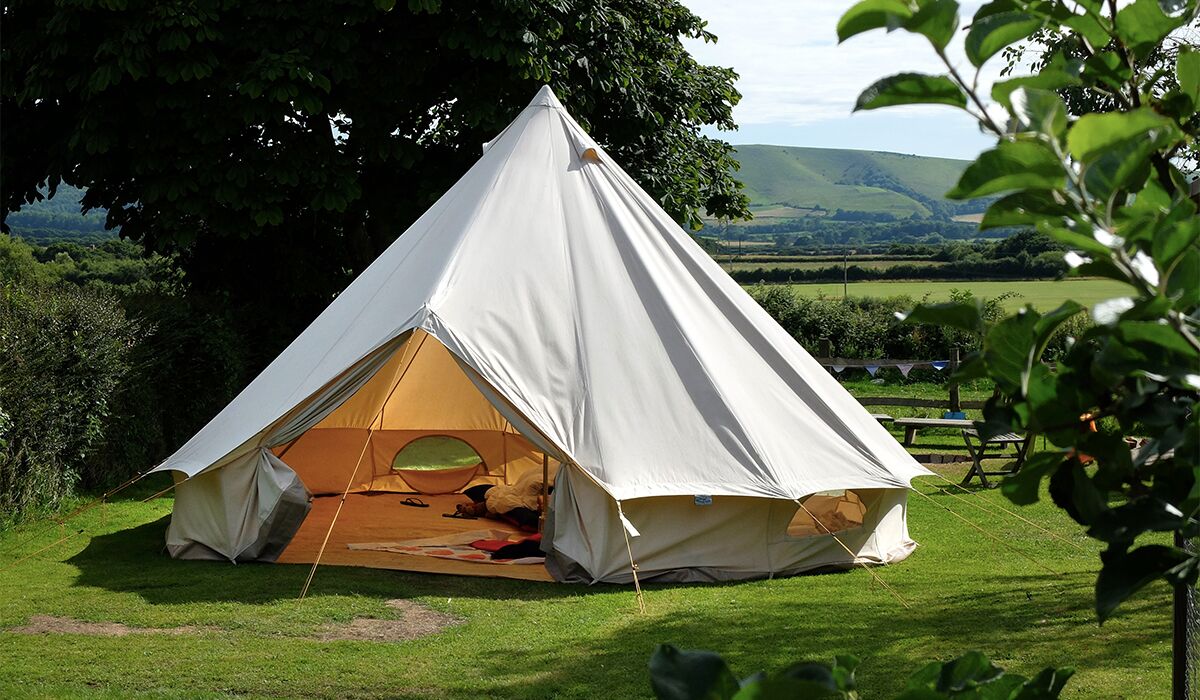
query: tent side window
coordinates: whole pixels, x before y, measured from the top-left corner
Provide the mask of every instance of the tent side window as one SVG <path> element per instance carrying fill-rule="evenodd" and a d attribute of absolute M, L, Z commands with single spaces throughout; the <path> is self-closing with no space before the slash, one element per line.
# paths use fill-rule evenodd
<path fill-rule="evenodd" d="M 820 492 L 803 499 L 804 508 L 798 507 L 786 530 L 788 537 L 799 538 L 817 536 L 849 530 L 862 526 L 866 515 L 866 508 L 862 501 L 853 490 Z"/>

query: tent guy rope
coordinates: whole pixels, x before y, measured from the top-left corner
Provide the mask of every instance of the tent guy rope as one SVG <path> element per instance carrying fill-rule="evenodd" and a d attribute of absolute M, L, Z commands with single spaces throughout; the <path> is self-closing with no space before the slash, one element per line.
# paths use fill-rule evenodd
<path fill-rule="evenodd" d="M 943 504 L 937 502 L 932 496 L 916 489 L 911 490 L 918 494 L 978 531 L 986 537 L 1029 561 L 1035 565 L 1059 578 L 1063 578 L 1063 573 L 1055 570 L 1044 564 L 1023 551 L 1006 542 L 977 524 L 951 509 Z"/>
<path fill-rule="evenodd" d="M 997 512 L 990 509 L 994 506 L 998 511 L 1006 513 L 1052 538 L 1060 541 L 1082 551 L 1086 549 L 1082 545 L 1052 531 L 999 504 L 981 505 L 986 502 L 978 492 L 971 491 L 936 472 L 932 472 L 939 478 L 951 485 L 976 497 L 973 501 L 946 490 L 935 484 L 933 486 L 945 494 L 994 515 Z"/>
<path fill-rule="evenodd" d="M 384 414 L 388 402 L 404 378 L 428 336 L 423 335 L 404 368 L 384 399 L 376 416 L 369 425 L 367 435 L 352 472 L 342 493 L 338 504 L 309 573 L 297 600 L 297 606 L 305 599 L 334 528 L 345 503 L 349 491 L 353 485 L 367 450 L 370 445 L 376 422 L 382 427 Z"/>
<path fill-rule="evenodd" d="M 894 596 L 903 607 L 910 608 L 911 604 L 895 589 L 884 581 L 873 569 L 864 562 L 858 560 L 857 555 L 832 531 L 811 512 L 806 507 L 799 498 L 793 501 L 818 525 L 851 556 L 851 561 L 858 564 L 871 575 L 874 580 L 882 587 Z"/>

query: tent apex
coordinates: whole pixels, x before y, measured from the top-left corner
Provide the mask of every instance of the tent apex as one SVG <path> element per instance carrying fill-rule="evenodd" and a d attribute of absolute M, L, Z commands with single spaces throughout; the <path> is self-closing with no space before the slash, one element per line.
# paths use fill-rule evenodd
<path fill-rule="evenodd" d="M 549 85 L 544 85 L 538 90 L 529 106 L 544 106 L 562 110 L 563 106 Z"/>

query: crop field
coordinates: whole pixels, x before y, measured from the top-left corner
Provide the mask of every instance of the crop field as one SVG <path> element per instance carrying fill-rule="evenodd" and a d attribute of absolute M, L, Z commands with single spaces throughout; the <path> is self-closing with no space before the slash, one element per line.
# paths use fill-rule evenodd
<path fill-rule="evenodd" d="M 1070 298 L 1088 307 L 1105 299 L 1126 295 L 1131 291 L 1128 287 L 1115 281 L 1099 279 L 1069 279 L 1059 280 L 969 281 L 878 281 L 849 283 L 848 294 L 855 297 L 880 297 L 909 296 L 917 300 L 926 299 L 931 302 L 949 300 L 951 290 L 966 289 L 981 298 L 994 298 L 1006 293 L 1015 294 L 1003 302 L 1007 310 L 1015 310 L 1027 304 L 1044 311 L 1052 309 Z M 807 296 L 842 297 L 843 285 L 839 283 L 818 283 L 789 285 L 798 294 Z"/>

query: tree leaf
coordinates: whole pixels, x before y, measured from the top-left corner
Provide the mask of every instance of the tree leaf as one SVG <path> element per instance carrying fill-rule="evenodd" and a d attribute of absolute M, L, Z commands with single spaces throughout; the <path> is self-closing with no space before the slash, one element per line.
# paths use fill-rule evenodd
<path fill-rule="evenodd" d="M 1169 570 L 1186 560 L 1186 556 L 1182 551 L 1163 545 L 1146 545 L 1130 551 L 1110 549 L 1101 554 L 1103 565 L 1096 582 L 1096 613 L 1101 622 L 1107 620 L 1119 605 L 1149 583 L 1166 575 Z"/>
<path fill-rule="evenodd" d="M 879 80 L 861 93 L 856 103 L 854 111 L 875 109 L 890 106 L 908 104 L 944 104 L 964 108 L 966 104 L 966 95 L 949 77 L 914 73 L 901 73 Z"/>
<path fill-rule="evenodd" d="M 1063 25 L 1072 29 L 1084 38 L 1091 47 L 1093 51 L 1102 49 L 1109 44 L 1111 37 L 1108 21 L 1104 18 L 1089 14 L 1073 15 L 1061 21 Z"/>
<path fill-rule="evenodd" d="M 912 32 L 926 36 L 929 40 L 939 51 L 944 50 L 958 27 L 958 10 L 959 6 L 956 0 L 922 0 L 918 11 L 910 18 L 904 22 L 904 28 Z"/>
<path fill-rule="evenodd" d="M 1044 90 L 1057 90 L 1070 86 L 1082 85 L 1081 73 L 1083 69 L 1083 62 L 1077 59 L 1064 57 L 1062 53 L 1057 53 L 1039 72 L 1033 75 L 1008 79 L 994 83 L 991 93 L 993 99 L 1006 108 L 1010 108 L 1009 95 L 1019 87 L 1034 88 Z"/>
<path fill-rule="evenodd" d="M 984 214 L 979 226 L 981 230 L 1003 227 L 1027 225 L 1034 225 L 1044 222 L 1052 226 L 1060 223 L 1075 213 L 1064 204 L 1058 201 L 1049 193 L 1044 191 L 1031 191 L 1011 194 L 997 200 L 990 205 Z"/>
<path fill-rule="evenodd" d="M 1152 254 L 1155 260 L 1165 268 L 1169 269 L 1179 255 L 1200 240 L 1200 219 L 1196 218 L 1194 214 L 1179 222 L 1162 222 L 1155 232 L 1152 244 Z"/>
<path fill-rule="evenodd" d="M 839 44 L 856 35 L 874 29 L 886 27 L 894 28 L 902 25 L 903 21 L 911 17 L 912 12 L 907 3 L 900 0 L 862 0 L 844 13 L 838 22 L 837 31 Z"/>
<path fill-rule="evenodd" d="M 1042 144 L 1032 141 L 1006 141 L 1000 142 L 996 148 L 983 153 L 965 170 L 958 183 L 946 196 L 952 199 L 970 199 L 1006 191 L 1060 189 L 1065 185 L 1066 177 L 1063 165 L 1055 154 Z"/>
<path fill-rule="evenodd" d="M 1005 318 L 988 330 L 983 342 L 983 354 L 991 375 L 1000 389 L 1009 396 L 1017 396 L 1022 391 L 1024 376 L 1035 346 L 1035 327 L 1040 317 L 1035 311 L 1025 307 L 1015 315 Z"/>
<path fill-rule="evenodd" d="M 1157 145 L 1154 139 L 1135 137 L 1115 144 L 1104 150 L 1089 164 L 1084 173 L 1084 181 L 1090 196 L 1106 202 L 1118 190 L 1128 189 L 1133 183 L 1144 183 L 1150 173 L 1150 156 L 1155 150 Z"/>
<path fill-rule="evenodd" d="M 1001 491 L 1003 495 L 1016 505 L 1031 505 L 1039 500 L 1040 487 L 1043 479 L 1054 471 L 1063 462 L 1064 454 L 1055 452 L 1040 452 L 1026 459 L 1024 464 L 1016 474 L 1005 478 L 1001 485 Z"/>
<path fill-rule="evenodd" d="M 1123 142 L 1134 138 L 1157 137 L 1163 139 L 1177 139 L 1180 135 L 1178 129 L 1169 119 L 1158 114 L 1147 106 L 1125 112 L 1093 113 L 1082 116 L 1069 130 L 1067 142 L 1071 154 L 1078 160 L 1085 163 L 1093 161 Z"/>
<path fill-rule="evenodd" d="M 974 304 L 962 302 L 949 302 L 933 304 L 921 304 L 917 306 L 901 318 L 902 322 L 913 324 L 932 324 L 952 327 L 976 333 L 983 332 L 984 322 L 981 306 L 977 300 Z"/>
<path fill-rule="evenodd" d="M 740 684 L 720 655 L 706 651 L 682 651 L 671 645 L 659 645 L 651 657 L 649 664 L 652 690 L 660 700 L 728 700 L 737 694 Z"/>
<path fill-rule="evenodd" d="M 1023 684 L 1020 692 L 1010 698 L 1010 700 L 1049 700 L 1060 696 L 1067 682 L 1074 675 L 1075 670 L 1069 667 L 1059 668 L 1045 668 L 1036 676 Z"/>
<path fill-rule="evenodd" d="M 994 680 L 1003 674 L 1003 670 L 979 651 L 971 651 L 963 656 L 943 665 L 936 684 L 936 689 L 947 694 L 961 692 L 975 686 L 987 683 Z"/>
<path fill-rule="evenodd" d="M 1019 131 L 1033 132 L 1047 135 L 1057 140 L 1065 134 L 1067 127 L 1067 108 L 1061 97 L 1053 91 L 1026 87 L 1019 87 L 1010 94 L 1010 111 L 1014 118 Z"/>
<path fill-rule="evenodd" d="M 1127 343 L 1149 343 L 1189 357 L 1197 357 L 1198 353 L 1176 329 L 1164 322 L 1140 321 L 1122 321 L 1117 324 L 1117 334 Z"/>
<path fill-rule="evenodd" d="M 975 67 L 979 67 L 1003 48 L 1015 42 L 1028 37 L 1043 26 L 1043 20 L 1023 12 L 1010 11 L 989 15 L 973 22 L 967 35 L 964 46 L 967 57 Z"/>
<path fill-rule="evenodd" d="M 1117 36 L 1138 60 L 1148 56 L 1168 34 L 1188 21 L 1191 16 L 1192 2 L 1184 3 L 1184 9 L 1173 16 L 1165 14 L 1158 0 L 1138 0 L 1118 11 L 1114 24 Z"/>
<path fill-rule="evenodd" d="M 1200 52 L 1188 47 L 1180 47 L 1176 68 L 1176 73 L 1181 91 L 1190 97 L 1194 106 L 1200 107 Z"/>

